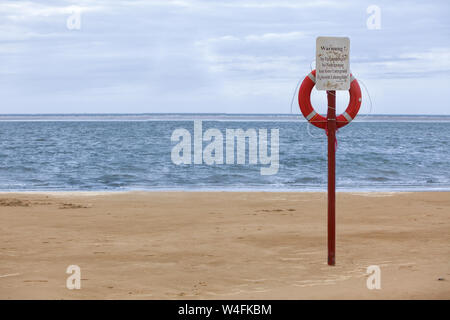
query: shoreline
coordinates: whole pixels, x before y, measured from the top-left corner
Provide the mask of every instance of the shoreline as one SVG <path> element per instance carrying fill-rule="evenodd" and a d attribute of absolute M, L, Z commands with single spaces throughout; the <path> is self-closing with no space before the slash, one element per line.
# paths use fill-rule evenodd
<path fill-rule="evenodd" d="M 162 188 L 164 189 L 140 189 L 118 190 L 106 190 L 102 189 L 84 190 L 68 190 L 64 189 L 58 190 L 0 190 L 0 194 L 47 194 L 82 194 L 86 193 L 99 194 L 105 194 L 114 193 L 118 194 L 123 193 L 323 193 L 327 193 L 327 189 L 300 189 L 302 190 L 294 189 L 173 189 L 175 188 L 168 189 Z M 389 193 L 395 194 L 398 193 L 445 193 L 450 192 L 450 188 L 434 189 L 427 188 L 423 189 L 381 189 L 377 190 L 369 189 L 336 189 L 336 194 L 357 194 L 362 193 L 366 194 Z"/>

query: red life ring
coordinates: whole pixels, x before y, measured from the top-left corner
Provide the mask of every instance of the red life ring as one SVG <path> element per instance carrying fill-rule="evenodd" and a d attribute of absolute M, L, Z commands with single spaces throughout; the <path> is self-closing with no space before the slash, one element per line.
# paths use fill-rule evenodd
<path fill-rule="evenodd" d="M 306 76 L 301 85 L 299 91 L 298 100 L 301 112 L 308 121 L 315 126 L 327 130 L 327 119 L 315 111 L 311 104 L 310 98 L 311 92 L 315 85 L 315 81 L 316 70 L 314 70 Z M 349 91 L 350 99 L 348 106 L 344 112 L 336 118 L 336 124 L 337 128 L 341 128 L 351 122 L 356 116 L 360 108 L 361 102 L 362 100 L 360 87 L 356 79 L 350 73 L 350 87 Z"/>

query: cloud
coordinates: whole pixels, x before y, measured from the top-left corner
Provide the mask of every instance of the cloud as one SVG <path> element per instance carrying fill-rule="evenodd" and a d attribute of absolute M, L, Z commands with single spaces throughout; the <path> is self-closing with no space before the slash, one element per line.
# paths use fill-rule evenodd
<path fill-rule="evenodd" d="M 300 31 L 295 31 L 291 32 L 277 33 L 271 32 L 273 33 L 256 34 L 252 34 L 241 37 L 231 35 L 227 35 L 215 38 L 212 38 L 201 41 L 196 42 L 197 45 L 214 44 L 214 43 L 238 41 L 243 42 L 255 42 L 278 41 L 290 41 L 305 38 L 305 33 Z"/>
<path fill-rule="evenodd" d="M 356 66 L 357 69 L 367 77 L 376 78 L 408 78 L 431 77 L 435 75 L 450 75 L 450 48 L 439 48 L 431 48 L 427 50 L 418 52 L 404 52 L 396 55 L 383 57 L 371 60 L 364 59 L 360 60 L 357 58 L 353 60 L 352 66 Z"/>
<path fill-rule="evenodd" d="M 226 7 L 243 8 L 247 8 L 270 9 L 279 8 L 298 9 L 330 7 L 344 7 L 349 4 L 342 1 L 338 2 L 334 1 L 324 1 L 318 0 L 316 1 L 245 1 L 223 2 L 215 3 Z"/>
<path fill-rule="evenodd" d="M 310 69 L 315 53 L 315 37 L 323 35 L 349 36 L 351 40 L 351 67 L 356 76 L 368 83 L 370 91 L 375 93 L 374 101 L 388 101 L 378 98 L 388 91 L 390 99 L 400 100 L 411 106 L 417 103 L 408 93 L 408 86 L 416 88 L 420 79 L 427 78 L 423 83 L 423 90 L 433 90 L 437 83 L 448 86 L 450 73 L 450 23 L 446 16 L 450 6 L 448 2 L 442 1 L 432 4 L 415 1 L 403 2 L 379 1 L 382 15 L 380 31 L 366 29 L 367 7 L 373 3 L 369 1 L 262 1 L 136 0 L 62 1 L 50 0 L 37 2 L 25 1 L 1 1 L 0 10 L 0 86 L 2 93 L 3 112 L 212 112 L 286 112 L 284 105 L 290 102 L 294 86 Z M 69 30 L 65 23 L 74 10 L 81 10 L 81 30 Z M 449 109 L 443 97 L 436 97 L 436 104 L 447 114 Z M 384 83 L 397 87 L 400 97 L 395 96 Z"/>
<path fill-rule="evenodd" d="M 228 73 L 228 76 L 254 79 L 255 77 L 276 78 L 285 78 L 291 76 L 292 71 L 299 71 L 299 67 L 305 58 L 299 55 L 295 56 L 289 56 L 287 51 L 283 56 L 281 48 L 292 48 L 291 42 L 298 41 L 306 37 L 305 33 L 300 31 L 290 31 L 292 32 L 253 34 L 239 36 L 227 35 L 198 41 L 194 44 L 203 52 L 205 61 L 209 63 L 209 69 L 214 72 L 221 72 Z"/>
<path fill-rule="evenodd" d="M 25 1 L 23 2 L 4 3 L 0 4 L 0 13 L 6 18 L 17 22 L 25 20 L 34 17 L 46 17 L 58 15 L 69 15 L 75 11 L 80 12 L 87 12 L 100 11 L 105 9 L 106 7 L 95 5 L 69 5 L 59 6 L 41 3 Z"/>

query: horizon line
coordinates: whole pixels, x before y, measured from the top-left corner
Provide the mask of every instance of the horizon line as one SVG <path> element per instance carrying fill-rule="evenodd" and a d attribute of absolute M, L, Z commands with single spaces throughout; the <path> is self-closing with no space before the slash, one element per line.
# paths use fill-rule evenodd
<path fill-rule="evenodd" d="M 124 115 L 226 115 L 237 116 L 235 115 L 244 116 L 267 116 L 272 115 L 295 116 L 302 116 L 302 113 L 219 113 L 197 112 L 170 112 L 166 113 L 162 112 L 153 112 L 131 113 L 119 113 L 115 112 L 113 113 L 0 113 L 0 117 L 5 116 L 72 116 L 76 115 L 87 116 Z M 437 117 L 442 116 L 446 117 L 450 117 L 450 113 L 448 114 L 420 114 L 384 113 L 374 114 L 362 113 L 358 116 L 414 116 Z"/>

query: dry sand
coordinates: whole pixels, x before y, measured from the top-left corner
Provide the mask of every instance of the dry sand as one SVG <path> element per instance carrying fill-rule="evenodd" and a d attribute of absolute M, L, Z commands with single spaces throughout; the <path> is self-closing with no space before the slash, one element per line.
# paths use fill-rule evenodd
<path fill-rule="evenodd" d="M 337 266 L 326 266 L 326 193 L 202 192 L 157 192 L 87 193 L 0 193 L 0 299 L 296 299 L 450 299 L 450 192 L 410 193 L 339 193 L 337 197 Z M 381 269 L 381 290 L 368 290 L 366 286 L 366 267 L 377 264 Z M 81 290 L 66 289 L 66 267 L 77 264 L 81 269 Z"/>

